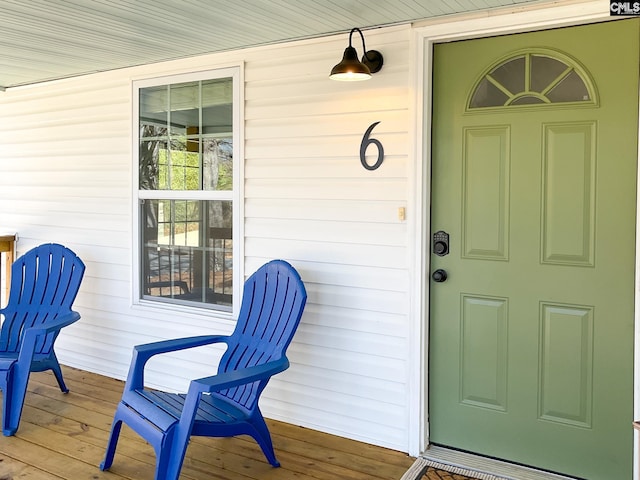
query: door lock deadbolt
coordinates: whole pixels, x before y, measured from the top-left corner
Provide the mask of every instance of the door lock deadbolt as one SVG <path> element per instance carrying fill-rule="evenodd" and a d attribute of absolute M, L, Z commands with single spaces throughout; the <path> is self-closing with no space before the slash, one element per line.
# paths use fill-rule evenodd
<path fill-rule="evenodd" d="M 440 256 L 446 256 L 449 252 L 449 234 L 443 231 L 439 231 L 433 234 L 433 242 L 432 249 L 434 254 Z"/>

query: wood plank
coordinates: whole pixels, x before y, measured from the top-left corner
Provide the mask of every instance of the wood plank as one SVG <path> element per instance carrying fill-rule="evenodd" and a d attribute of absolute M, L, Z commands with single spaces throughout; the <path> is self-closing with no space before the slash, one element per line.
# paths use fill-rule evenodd
<path fill-rule="evenodd" d="M 116 480 L 127 477 L 117 476 L 108 476 L 97 469 L 82 461 L 76 461 L 54 450 L 42 446 L 23 438 L 24 434 L 20 433 L 13 437 L 2 439 L 0 450 L 4 460 L 1 465 L 8 471 L 15 475 L 12 460 L 16 460 L 21 463 L 29 465 L 49 476 L 42 478 L 54 478 L 84 480 L 102 480 L 111 479 Z M 34 428 L 28 424 L 21 425 L 21 429 L 28 430 Z"/>
<path fill-rule="evenodd" d="M 4 457 L 0 459 L 0 479 L 12 479 L 41 480 L 52 480 L 52 476 L 49 474 L 32 466 L 23 463 L 15 459 L 11 459 L 8 462 Z"/>

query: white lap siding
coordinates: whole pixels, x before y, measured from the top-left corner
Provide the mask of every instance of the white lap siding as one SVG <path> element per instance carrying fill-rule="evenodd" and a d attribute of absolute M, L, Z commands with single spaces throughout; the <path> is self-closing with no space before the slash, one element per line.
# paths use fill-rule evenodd
<path fill-rule="evenodd" d="M 272 257 L 288 259 L 300 272 L 308 290 L 307 310 L 289 351 L 292 367 L 272 380 L 262 398 L 262 409 L 268 417 L 408 452 L 410 289 L 410 240 L 407 222 L 399 218 L 399 209 L 407 206 L 412 145 L 410 106 L 410 27 L 402 26 L 365 32 L 367 46 L 384 53 L 385 67 L 368 82 L 348 83 L 329 81 L 328 74 L 348 44 L 348 34 L 180 60 L 86 76 L 0 92 L 0 230 L 19 233 L 18 254 L 38 243 L 52 241 L 66 244 L 77 252 L 88 266 L 76 307 L 83 319 L 63 332 L 58 343 L 58 355 L 64 364 L 122 379 L 126 376 L 132 345 L 166 338 L 231 331 L 233 322 L 212 314 L 183 313 L 171 308 L 150 309 L 132 305 L 133 192 L 132 81 L 157 76 L 241 65 L 244 77 L 243 201 L 244 267 L 246 276 Z M 168 388 L 184 387 L 189 378 L 211 374 L 210 365 L 221 352 L 214 348 L 150 362 L 148 384 Z M 365 170 L 359 159 L 360 142 L 368 126 L 380 121 L 371 134 L 384 145 L 385 160 L 377 170 Z M 376 160 L 376 147 L 367 149 L 370 164 Z M 361 55 L 361 43 L 353 43 Z"/>

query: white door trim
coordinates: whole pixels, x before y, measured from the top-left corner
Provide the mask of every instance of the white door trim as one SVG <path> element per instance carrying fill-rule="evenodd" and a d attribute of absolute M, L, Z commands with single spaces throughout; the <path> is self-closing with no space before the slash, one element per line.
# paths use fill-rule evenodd
<path fill-rule="evenodd" d="M 432 50 L 433 44 L 456 40 L 487 37 L 501 34 L 516 33 L 622 18 L 609 16 L 609 2 L 605 0 L 587 1 L 564 0 L 559 2 L 507 9 L 499 9 L 473 14 L 426 21 L 413 26 L 412 51 L 414 70 L 412 78 L 415 110 L 414 124 L 416 160 L 411 166 L 409 177 L 415 179 L 410 188 L 410 201 L 413 206 L 409 219 L 414 226 L 413 265 L 411 299 L 411 325 L 409 397 L 409 455 L 416 456 L 425 451 L 428 445 L 428 377 L 428 323 L 429 301 L 430 202 L 431 138 L 431 92 Z M 634 419 L 640 414 L 640 396 L 637 392 L 640 387 L 640 323 L 638 319 L 640 308 L 640 300 L 636 294 L 635 320 L 634 401 Z M 640 232 L 636 218 L 636 293 L 640 284 Z M 640 434 L 634 434 L 634 478 L 638 477 L 638 438 Z"/>

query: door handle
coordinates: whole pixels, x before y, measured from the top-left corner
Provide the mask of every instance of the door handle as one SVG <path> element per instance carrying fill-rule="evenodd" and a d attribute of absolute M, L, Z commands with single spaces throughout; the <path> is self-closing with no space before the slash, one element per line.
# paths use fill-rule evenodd
<path fill-rule="evenodd" d="M 432 274 L 432 278 L 435 282 L 440 283 L 446 281 L 447 277 L 447 273 L 445 270 L 441 269 L 436 269 Z"/>

